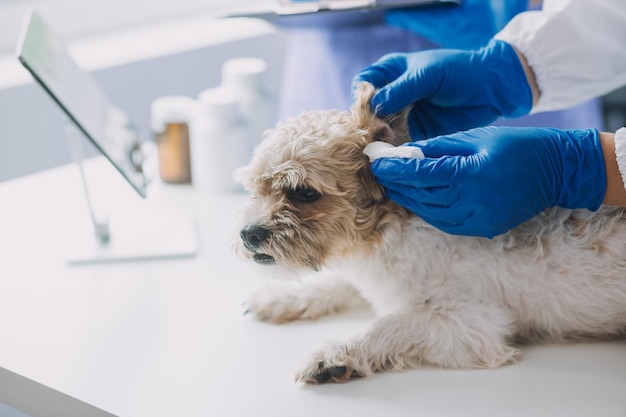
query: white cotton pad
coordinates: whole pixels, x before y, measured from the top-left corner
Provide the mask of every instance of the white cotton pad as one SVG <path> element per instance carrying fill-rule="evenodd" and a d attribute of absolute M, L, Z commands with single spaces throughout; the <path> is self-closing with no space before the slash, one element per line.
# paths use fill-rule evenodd
<path fill-rule="evenodd" d="M 402 146 L 396 147 L 386 142 L 379 141 L 375 141 L 366 146 L 363 151 L 369 158 L 371 162 L 382 157 L 392 157 L 416 159 L 424 159 L 425 156 L 420 148 L 412 146 Z"/>

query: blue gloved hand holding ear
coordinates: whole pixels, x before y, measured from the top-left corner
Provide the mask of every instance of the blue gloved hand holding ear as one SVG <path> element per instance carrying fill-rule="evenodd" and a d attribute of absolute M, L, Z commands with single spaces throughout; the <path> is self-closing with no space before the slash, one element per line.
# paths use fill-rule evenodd
<path fill-rule="evenodd" d="M 362 82 L 369 82 L 378 90 L 371 101 L 372 110 L 381 116 L 392 115 L 412 105 L 409 116 L 409 132 L 414 141 L 486 125 L 501 117 L 517 117 L 527 114 L 531 109 L 533 99 L 531 89 L 519 57 L 513 47 L 503 41 L 493 40 L 486 47 L 476 50 L 460 50 L 438 49 L 407 53 L 395 53 L 386 55 L 378 61 L 359 72 L 353 80 L 353 88 Z"/>
<path fill-rule="evenodd" d="M 399 158 L 379 158 L 372 162 L 371 169 L 380 184 L 384 186 L 388 197 L 414 212 L 425 220 L 443 231 L 454 234 L 491 237 L 504 233 L 550 207 L 599 209 L 606 190 L 606 174 L 599 134 L 595 129 L 566 131 L 549 128 L 484 127 L 403 145 L 420 147 L 425 159 Z"/>

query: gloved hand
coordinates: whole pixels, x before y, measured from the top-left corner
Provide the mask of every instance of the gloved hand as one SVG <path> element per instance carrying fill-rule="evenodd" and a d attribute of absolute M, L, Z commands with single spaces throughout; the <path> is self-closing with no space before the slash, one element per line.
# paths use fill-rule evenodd
<path fill-rule="evenodd" d="M 473 49 L 484 45 L 512 19 L 515 15 L 528 9 L 529 0 L 464 0 L 459 4 L 450 4 L 444 3 L 427 7 L 419 7 L 391 10 L 386 13 L 385 20 L 388 24 L 412 31 L 446 48 Z"/>
<path fill-rule="evenodd" d="M 394 114 L 413 104 L 409 117 L 409 132 L 414 141 L 486 125 L 501 117 L 518 117 L 528 113 L 532 106 L 532 93 L 521 63 L 514 49 L 504 41 L 492 40 L 486 47 L 472 51 L 438 49 L 409 53 L 395 53 L 386 55 L 356 75 L 353 81 L 353 90 L 361 82 L 369 82 L 378 90 L 371 101 L 371 109 L 381 116 Z"/>
<path fill-rule="evenodd" d="M 598 209 L 603 200 L 606 189 L 605 165 L 598 131 L 594 129 L 565 131 L 549 128 L 485 127 L 404 145 L 420 147 L 425 155 L 425 159 L 381 158 L 372 162 L 371 169 L 380 184 L 385 187 L 387 196 L 397 203 L 409 209 L 439 229 L 452 234 L 492 237 L 506 232 L 550 207 Z"/>

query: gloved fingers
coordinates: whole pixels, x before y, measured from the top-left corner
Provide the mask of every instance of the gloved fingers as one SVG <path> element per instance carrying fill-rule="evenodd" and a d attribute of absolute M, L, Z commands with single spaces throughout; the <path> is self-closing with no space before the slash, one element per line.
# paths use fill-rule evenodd
<path fill-rule="evenodd" d="M 482 163 L 483 155 L 478 154 L 466 156 L 462 155 L 436 157 L 432 158 L 426 155 L 425 159 L 401 158 L 389 158 L 385 157 L 379 158 L 371 163 L 370 169 L 379 182 L 383 181 L 421 188 L 450 187 L 459 183 L 457 176 L 462 172 L 462 176 L 473 173 Z M 429 149 L 422 145 L 422 141 L 414 144 L 405 146 L 418 146 L 424 151 Z"/>
<path fill-rule="evenodd" d="M 419 187 L 391 182 L 383 180 L 378 180 L 379 184 L 384 187 L 388 197 L 399 203 L 402 202 L 405 207 L 410 206 L 412 207 L 421 206 L 425 207 L 419 212 L 425 214 L 438 209 L 452 206 L 458 199 L 458 194 L 456 190 L 450 187 Z"/>
<path fill-rule="evenodd" d="M 357 98 L 356 93 L 360 85 L 365 82 L 372 84 L 378 90 L 377 84 L 380 84 L 380 79 L 384 78 L 377 71 L 371 70 L 369 67 L 363 70 L 352 79 L 351 86 L 350 94 L 352 103 L 355 103 Z M 373 106 L 371 110 L 374 110 Z"/>
<path fill-rule="evenodd" d="M 477 128 L 487 125 L 495 121 L 498 116 L 494 111 L 481 110 L 479 113 L 475 108 L 456 105 L 451 106 L 440 100 L 432 98 L 414 102 L 408 118 L 409 130 L 410 135 L 413 140 L 427 139 L 439 136 L 455 134 L 455 133 Z"/>
<path fill-rule="evenodd" d="M 379 114 L 384 115 L 395 114 L 422 99 L 433 95 L 440 84 L 441 76 L 441 68 L 437 65 L 431 65 L 435 58 L 429 55 L 415 61 L 415 54 L 392 53 L 384 56 L 379 60 L 363 70 L 354 78 L 353 82 L 368 81 L 378 90 L 372 99 L 372 109 L 378 110 Z"/>
<path fill-rule="evenodd" d="M 395 188 L 385 187 L 385 193 L 387 197 L 399 205 L 406 208 L 425 220 L 437 227 L 444 225 L 451 225 L 450 220 L 444 216 L 442 217 L 446 220 L 442 220 L 441 212 L 442 206 L 425 204 L 411 192 L 402 191 Z"/>
<path fill-rule="evenodd" d="M 404 200 L 405 196 L 402 194 L 396 194 L 391 190 L 389 198 L 401 206 L 408 208 L 425 221 L 437 228 L 449 234 L 474 236 L 491 238 L 495 236 L 506 232 L 507 228 L 495 228 L 481 222 L 472 221 L 473 213 L 461 212 L 454 212 L 450 207 L 438 206 L 439 205 L 418 204 Z M 408 207 L 409 202 L 412 206 Z"/>
<path fill-rule="evenodd" d="M 442 188 L 433 190 L 421 190 L 409 189 L 405 186 L 394 184 L 389 187 L 385 186 L 386 196 L 399 205 L 408 209 L 433 226 L 450 234 L 475 236 L 491 238 L 499 234 L 505 233 L 508 229 L 504 226 L 489 224 L 473 219 L 477 215 L 476 211 L 457 204 L 458 200 L 454 193 Z"/>
<path fill-rule="evenodd" d="M 472 143 L 463 142 L 457 139 L 459 136 L 440 136 L 429 139 L 415 143 L 410 146 L 415 146 L 420 147 L 426 158 L 439 158 L 437 159 L 448 157 L 447 165 L 455 163 L 462 157 L 465 157 L 474 154 L 476 151 L 476 145 Z M 452 160 L 448 160 L 451 158 L 455 158 Z"/>
<path fill-rule="evenodd" d="M 379 89 L 371 100 L 372 108 L 377 110 L 382 115 L 395 114 L 423 99 L 432 95 L 432 86 L 438 84 L 437 80 L 419 78 L 413 73 L 405 72 L 383 86 Z"/>
<path fill-rule="evenodd" d="M 429 139 L 406 143 L 401 146 L 415 146 L 421 148 L 426 158 L 459 157 L 445 162 L 448 164 L 457 164 L 461 162 L 461 157 L 469 157 L 475 155 L 480 155 L 480 150 L 490 138 L 492 134 L 485 128 L 477 128 L 469 131 L 461 132 L 433 137 Z"/>
<path fill-rule="evenodd" d="M 406 60 L 403 53 L 391 53 L 385 55 L 375 62 L 362 70 L 353 77 L 352 86 L 353 91 L 361 82 L 367 82 L 371 84 L 377 89 L 379 89 L 396 79 L 406 71 L 407 67 Z"/>
<path fill-rule="evenodd" d="M 437 160 L 427 159 L 393 158 L 382 157 L 377 159 L 370 164 L 370 169 L 379 182 L 394 183 L 421 188 L 428 187 L 435 187 L 448 186 L 450 183 L 449 178 L 444 168 L 439 172 L 432 166 L 437 164 Z"/>
<path fill-rule="evenodd" d="M 430 204 L 421 199 L 420 193 L 410 193 L 392 188 L 385 188 L 387 197 L 399 205 L 404 207 L 410 210 L 431 224 L 443 230 L 457 230 L 459 234 L 463 227 L 467 228 L 468 220 L 472 218 L 475 214 L 474 212 L 461 209 L 455 204 L 451 205 Z M 479 231 L 474 231 L 472 235 L 478 235 Z"/>
<path fill-rule="evenodd" d="M 523 222 L 521 220 L 513 223 L 499 220 L 497 215 L 491 215 L 486 217 L 482 209 L 478 207 L 471 209 L 467 206 L 465 210 L 461 210 L 456 206 L 447 207 L 437 206 L 424 206 L 415 211 L 420 217 L 434 226 L 451 234 L 484 237 L 491 238 L 504 233 Z"/>
<path fill-rule="evenodd" d="M 351 88 L 354 92 L 357 89 L 358 85 L 364 82 L 367 82 L 371 84 L 377 89 L 378 89 L 385 85 L 390 81 L 389 76 L 385 70 L 374 64 L 362 70 L 353 78 Z"/>
<path fill-rule="evenodd" d="M 495 236 L 506 232 L 506 230 L 501 231 L 497 231 L 490 228 L 477 227 L 475 224 L 471 223 L 449 224 L 445 223 L 441 224 L 434 223 L 428 222 L 438 228 L 445 231 L 447 233 L 455 235 L 461 235 L 478 237 L 491 238 L 495 237 Z"/>

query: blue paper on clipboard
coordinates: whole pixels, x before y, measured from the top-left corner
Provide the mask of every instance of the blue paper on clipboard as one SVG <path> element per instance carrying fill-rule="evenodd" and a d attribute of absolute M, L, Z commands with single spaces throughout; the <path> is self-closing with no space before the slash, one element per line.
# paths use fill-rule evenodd
<path fill-rule="evenodd" d="M 461 4 L 463 0 L 275 0 L 271 2 L 257 3 L 253 9 L 234 10 L 227 14 L 228 17 L 251 17 L 264 19 L 280 25 L 292 26 L 304 26 L 320 24 L 325 25 L 336 23 L 369 21 L 373 19 L 381 20 L 385 11 L 394 9 L 407 8 L 414 8 L 441 5 L 455 6 Z"/>
<path fill-rule="evenodd" d="M 326 11 L 336 11 L 378 9 L 387 9 L 413 7 L 438 4 L 443 3 L 454 3 L 459 4 L 461 0 L 279 0 L 275 10 L 276 14 L 283 15 L 287 15 L 311 13 Z"/>

